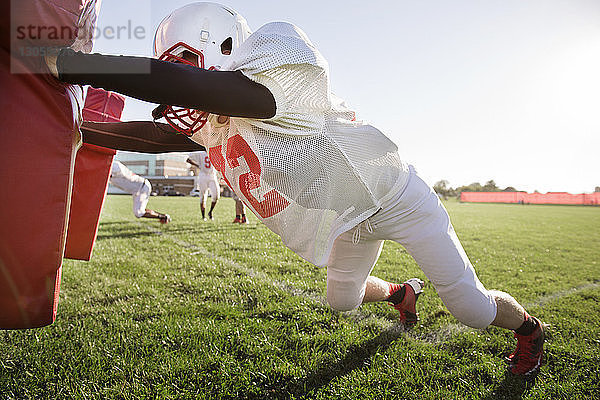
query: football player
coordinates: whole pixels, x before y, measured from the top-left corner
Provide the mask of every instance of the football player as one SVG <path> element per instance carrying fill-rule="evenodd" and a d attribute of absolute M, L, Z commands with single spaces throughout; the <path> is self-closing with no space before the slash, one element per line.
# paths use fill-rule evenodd
<path fill-rule="evenodd" d="M 203 220 L 206 220 L 205 213 L 208 190 L 211 194 L 211 205 L 208 214 L 208 219 L 213 220 L 213 216 L 212 213 L 220 197 L 220 187 L 216 172 L 211 163 L 207 152 L 204 151 L 190 153 L 186 161 L 197 168 L 198 172 L 195 178 L 195 183 L 194 188 L 198 190 L 200 195 L 200 202 L 201 212 Z"/>
<path fill-rule="evenodd" d="M 327 301 L 336 310 L 351 310 L 366 302 L 387 301 L 399 311 L 401 321 L 411 326 L 417 322 L 416 301 L 425 284 L 415 277 L 397 285 L 370 275 L 386 239 L 402 244 L 416 261 L 452 314 L 464 324 L 478 329 L 493 325 L 514 330 L 518 342 L 516 351 L 508 358 L 510 372 L 517 374 L 530 374 L 538 371 L 542 358 L 544 335 L 542 323 L 505 292 L 487 290 L 477 276 L 455 233 L 447 213 L 436 194 L 398 154 L 396 145 L 376 128 L 358 119 L 353 111 L 331 92 L 327 61 L 300 28 L 285 22 L 268 23 L 252 33 L 243 17 L 233 10 L 213 3 L 194 3 L 174 11 L 161 22 L 155 36 L 154 49 L 157 59 L 93 54 L 89 55 L 66 49 L 47 59 L 50 72 L 67 83 L 91 85 L 159 104 L 154 114 L 207 149 L 212 163 L 225 181 L 266 226 L 280 236 L 285 245 L 313 264 L 327 267 Z M 102 129 L 108 132 L 118 128 L 109 126 Z"/>
<path fill-rule="evenodd" d="M 136 218 L 151 218 L 158 219 L 163 224 L 168 224 L 171 220 L 170 215 L 157 212 L 146 208 L 152 189 L 150 182 L 146 179 L 136 174 L 120 162 L 115 160 L 111 165 L 110 184 L 132 195 L 133 201 L 133 213 Z"/>
<path fill-rule="evenodd" d="M 233 194 L 233 198 L 235 202 L 235 206 L 236 216 L 234 220 L 232 222 L 235 224 L 248 224 L 245 212 L 245 206 L 241 199 L 234 193 Z"/>

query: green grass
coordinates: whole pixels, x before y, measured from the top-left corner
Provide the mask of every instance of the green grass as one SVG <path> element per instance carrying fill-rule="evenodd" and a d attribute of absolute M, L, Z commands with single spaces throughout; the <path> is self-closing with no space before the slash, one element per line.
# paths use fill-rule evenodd
<path fill-rule="evenodd" d="M 447 311 L 430 285 L 419 301 L 421 324 L 408 333 L 396 324 L 396 313 L 386 304 L 369 304 L 352 313 L 333 312 L 324 302 L 326 271 L 312 266 L 282 246 L 278 238 L 251 216 L 249 226 L 233 225 L 233 201 L 223 198 L 217 206 L 215 222 L 200 220 L 197 198 L 151 198 L 150 207 L 172 214 L 173 222 L 165 227 L 152 220 L 136 220 L 131 213 L 131 197 L 109 196 L 105 205 L 92 262 L 65 260 L 57 321 L 52 326 L 28 331 L 0 331 L 0 398 L 63 399 L 216 398 L 247 399 L 600 399 L 600 208 L 585 207 L 446 203 L 456 229 L 481 279 L 487 287 L 508 291 L 533 313 L 551 325 L 546 345 L 546 363 L 535 380 L 508 376 L 501 357 L 515 347 L 512 333 L 493 327 L 480 331 L 462 327 Z M 374 274 L 388 280 L 401 281 L 412 276 L 425 277 L 410 256 L 399 245 L 387 242 Z"/>

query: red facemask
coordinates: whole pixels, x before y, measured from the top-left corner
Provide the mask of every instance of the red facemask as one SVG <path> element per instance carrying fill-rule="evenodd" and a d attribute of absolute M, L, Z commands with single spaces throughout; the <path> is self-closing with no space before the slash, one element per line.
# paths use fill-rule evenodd
<path fill-rule="evenodd" d="M 205 125 L 208 119 L 209 113 L 207 112 L 175 106 L 165 106 L 158 107 L 159 115 L 154 115 L 155 119 L 164 117 L 171 127 L 183 134 L 187 136 L 191 136 Z M 185 64 L 200 68 L 205 69 L 203 53 L 182 42 L 178 42 L 167 50 L 160 56 L 159 60 Z M 182 57 L 171 53 L 175 50 L 181 51 L 182 48 L 185 49 L 198 56 L 198 62 L 194 63 Z M 215 70 L 215 67 L 210 67 L 209 70 Z"/>

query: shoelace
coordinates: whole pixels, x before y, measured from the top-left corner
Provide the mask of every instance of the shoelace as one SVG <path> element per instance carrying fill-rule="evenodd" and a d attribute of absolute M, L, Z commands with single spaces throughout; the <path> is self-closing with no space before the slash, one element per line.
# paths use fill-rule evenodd
<path fill-rule="evenodd" d="M 368 233 L 373 233 L 374 230 L 372 225 L 369 219 L 367 218 L 366 220 L 359 224 L 357 226 L 353 234 L 352 242 L 355 246 L 360 240 L 361 232 L 361 225 L 365 225 L 366 228 Z"/>

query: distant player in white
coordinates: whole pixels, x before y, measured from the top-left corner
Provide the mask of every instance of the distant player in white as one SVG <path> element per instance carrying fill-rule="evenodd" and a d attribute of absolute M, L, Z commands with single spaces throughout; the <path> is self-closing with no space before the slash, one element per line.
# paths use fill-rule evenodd
<path fill-rule="evenodd" d="M 208 216 L 209 220 L 214 218 L 212 213 L 220 197 L 220 186 L 218 180 L 217 174 L 211 163 L 208 153 L 205 151 L 197 151 L 189 154 L 187 162 L 197 167 L 198 173 L 195 177 L 195 182 L 194 189 L 198 189 L 200 196 L 202 219 L 206 220 L 205 213 L 207 196 L 210 190 L 212 200 Z"/>
<path fill-rule="evenodd" d="M 544 335 L 542 323 L 530 315 L 507 293 L 487 290 L 479 280 L 451 225 L 448 215 L 435 193 L 397 153 L 397 146 L 376 128 L 356 118 L 355 113 L 331 93 L 328 64 L 303 31 L 288 22 L 268 23 L 252 34 L 244 18 L 231 9 L 212 3 L 194 3 L 174 11 L 161 22 L 155 36 L 156 57 L 173 64 L 140 58 L 82 54 L 62 49 L 57 59 L 48 59 L 49 67 L 59 78 L 70 83 L 87 84 L 162 104 L 155 112 L 210 151 L 210 160 L 226 182 L 263 223 L 280 236 L 285 245 L 313 264 L 327 267 L 327 301 L 336 310 L 350 310 L 365 302 L 388 301 L 400 312 L 400 319 L 411 326 L 417 322 L 416 302 L 424 283 L 415 277 L 401 284 L 390 283 L 371 275 L 385 239 L 401 243 L 415 259 L 450 311 L 459 320 L 470 327 L 484 328 L 491 324 L 513 330 L 518 340 L 517 350 L 508 358 L 510 371 L 516 375 L 537 372 L 542 358 Z M 363 73 L 373 75 L 378 71 L 365 65 Z M 131 78 L 130 71 L 147 71 Z M 111 73 L 85 73 L 88 69 Z"/>
<path fill-rule="evenodd" d="M 136 218 L 153 218 L 157 219 L 164 224 L 168 223 L 172 220 L 169 215 L 160 213 L 146 208 L 152 189 L 150 182 L 146 179 L 136 174 L 120 162 L 115 160 L 112 164 L 111 168 L 110 183 L 116 187 L 132 195 L 133 201 L 133 213 Z"/>

